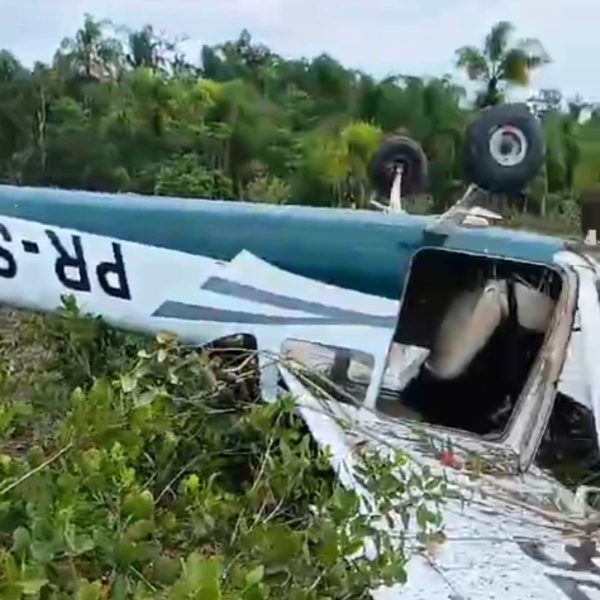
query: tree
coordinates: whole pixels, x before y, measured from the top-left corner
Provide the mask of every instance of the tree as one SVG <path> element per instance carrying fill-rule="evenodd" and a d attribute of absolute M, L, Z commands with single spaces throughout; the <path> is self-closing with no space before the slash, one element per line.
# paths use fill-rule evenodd
<path fill-rule="evenodd" d="M 26 75 L 28 73 L 13 54 L 7 50 L 0 50 L 0 83 L 10 83 L 20 76 Z"/>
<path fill-rule="evenodd" d="M 231 181 L 219 171 L 210 171 L 203 165 L 199 156 L 192 154 L 182 155 L 176 155 L 162 164 L 156 180 L 155 193 L 162 195 L 184 195 L 188 197 L 205 198 L 233 198 L 233 192 Z"/>
<path fill-rule="evenodd" d="M 368 182 L 368 168 L 369 162 L 382 137 L 382 132 L 380 128 L 366 122 L 354 121 L 342 131 L 341 138 L 346 148 L 348 165 L 347 182 L 348 187 L 347 194 L 351 197 L 352 201 L 362 208 L 366 207 Z"/>
<path fill-rule="evenodd" d="M 478 95 L 476 104 L 480 107 L 495 105 L 503 101 L 506 84 L 528 85 L 532 71 L 550 62 L 550 58 L 539 41 L 531 38 L 520 40 L 514 45 L 509 45 L 509 38 L 515 27 L 510 22 L 500 21 L 492 29 L 486 38 L 482 49 L 472 46 L 463 46 L 456 51 L 457 59 L 456 63 L 459 68 L 464 69 L 471 80 L 483 83 L 485 87 Z"/>
<path fill-rule="evenodd" d="M 38 154 L 38 148 L 36 142 L 41 129 L 38 125 L 39 110 L 42 106 L 36 88 L 36 70 L 32 73 L 20 64 L 14 55 L 8 51 L 1 50 L 0 58 L 0 180 L 17 183 L 37 181 L 40 174 L 39 162 L 33 169 Z"/>
<path fill-rule="evenodd" d="M 146 25 L 141 30 L 128 32 L 128 51 L 125 57 L 128 64 L 133 68 L 144 67 L 156 70 L 166 67 L 166 59 L 162 51 L 162 41 L 155 35 L 151 25 Z"/>
<path fill-rule="evenodd" d="M 244 31 L 235 39 L 202 48 L 201 64 L 191 64 L 177 46 L 180 40 L 170 41 L 149 23 L 137 30 L 121 28 L 87 15 L 81 27 L 60 47 L 52 64 L 26 68 L 7 50 L 0 53 L 0 179 L 12 183 L 189 196 L 227 197 L 321 205 L 365 207 L 371 191 L 365 167 L 380 135 L 400 131 L 420 141 L 428 157 L 430 190 L 436 211 L 444 208 L 463 184 L 463 150 L 465 125 L 470 113 L 461 106 L 465 91 L 448 77 L 439 78 L 392 75 L 381 79 L 350 69 L 326 53 L 311 59 L 282 57 Z M 550 188 L 558 194 L 599 182 L 600 130 L 597 117 L 584 124 L 576 123 L 576 105 L 571 118 L 563 122 L 559 110 L 547 111 L 549 152 L 546 160 Z M 475 79 L 485 83 L 484 100 L 500 101 L 508 81 L 526 81 L 532 68 L 543 61 L 532 56 L 539 47 L 532 40 L 509 45 L 510 24 L 497 24 L 482 49 L 461 49 L 461 63 Z"/>
<path fill-rule="evenodd" d="M 250 33 L 244 29 L 236 41 L 228 41 L 213 48 L 206 46 L 202 47 L 201 57 L 204 75 L 219 81 L 227 81 L 239 78 L 252 81 L 263 92 L 267 82 L 273 75 L 272 69 L 278 57 L 266 46 L 262 44 L 253 44 Z"/>
<path fill-rule="evenodd" d="M 173 73 L 181 74 L 190 68 L 189 64 L 178 50 L 179 43 L 186 38 L 169 39 L 163 34 L 157 34 L 152 25 L 148 24 L 138 30 L 133 30 L 126 28 L 120 28 L 125 33 L 127 49 L 124 58 L 127 65 L 134 69 L 143 67 L 155 71 L 166 73 L 170 70 Z"/>
<path fill-rule="evenodd" d="M 104 29 L 111 24 L 108 20 L 97 21 L 90 15 L 86 13 L 83 26 L 77 32 L 74 38 L 67 38 L 63 40 L 57 59 L 64 58 L 76 73 L 88 81 L 93 80 L 100 80 L 116 76 L 116 72 L 122 53 L 122 46 L 117 39 L 104 37 Z"/>

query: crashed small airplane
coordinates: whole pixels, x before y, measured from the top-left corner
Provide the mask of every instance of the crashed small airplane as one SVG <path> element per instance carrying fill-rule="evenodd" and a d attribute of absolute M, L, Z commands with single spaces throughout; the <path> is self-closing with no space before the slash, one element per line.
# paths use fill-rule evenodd
<path fill-rule="evenodd" d="M 291 391 L 316 441 L 332 450 L 334 466 L 345 485 L 354 486 L 352 448 L 362 439 L 375 445 L 383 441 L 480 494 L 466 506 L 449 504 L 444 515 L 446 541 L 433 560 L 418 556 L 409 562 L 407 584 L 372 591 L 377 599 L 600 599 L 600 552 L 597 548 L 600 488 L 589 484 L 569 487 L 555 474 L 568 462 L 600 471 L 600 264 L 596 247 L 491 225 L 497 216 L 483 206 L 495 194 L 519 195 L 540 168 L 544 154 L 540 125 L 524 105 L 507 105 L 487 110 L 471 124 L 467 133 L 467 165 L 472 184 L 453 208 L 438 216 L 414 216 L 402 210 L 402 197 L 420 191 L 427 177 L 426 161 L 420 146 L 406 137 L 386 138 L 372 160 L 371 177 L 384 203 L 373 202 L 380 210 L 346 210 L 137 196 L 0 186 L 0 303 L 38 311 L 55 311 L 65 294 L 72 294 L 85 312 L 99 315 L 114 326 L 147 333 L 170 331 L 188 343 L 201 345 L 238 335 L 253 340 L 260 359 L 262 395 L 266 401 Z M 314 409 L 324 400 L 276 357 L 292 360 L 329 377 L 354 428 L 340 427 L 332 400 L 329 413 Z M 442 464 L 434 450 L 414 434 L 415 423 L 421 432 L 452 445 L 452 465 Z M 474 480 L 463 466 L 474 452 L 492 466 Z"/>

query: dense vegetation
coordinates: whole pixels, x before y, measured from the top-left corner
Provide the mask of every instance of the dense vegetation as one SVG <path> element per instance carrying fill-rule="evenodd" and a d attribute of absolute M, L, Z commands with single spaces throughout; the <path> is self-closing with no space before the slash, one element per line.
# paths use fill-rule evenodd
<path fill-rule="evenodd" d="M 474 109 L 464 108 L 464 91 L 450 79 L 391 76 L 382 80 L 344 67 L 326 53 L 311 60 L 284 59 L 243 32 L 238 40 L 203 47 L 198 61 L 192 63 L 178 51 L 177 43 L 159 37 L 149 25 L 140 31 L 128 31 L 87 17 L 81 29 L 61 44 L 51 65 L 38 63 L 29 71 L 7 49 L 0 53 L 0 180 L 20 184 L 200 197 L 242 198 L 256 201 L 366 206 L 370 192 L 365 165 L 384 132 L 403 130 L 421 141 L 431 162 L 430 195 L 419 209 L 440 209 L 450 201 L 462 185 L 462 150 L 464 127 Z M 575 118 L 580 107 L 573 105 L 571 114 L 549 111 L 545 118 L 548 140 L 547 168 L 542 181 L 534 185 L 527 210 L 532 213 L 564 214 L 583 188 L 599 184 L 600 116 L 581 127 Z M 481 105 L 503 102 L 506 83 L 526 84 L 530 71 L 550 61 L 537 41 L 510 42 L 511 24 L 498 23 L 480 48 L 468 46 L 457 50 L 457 65 L 483 86 L 477 102 Z"/>
<path fill-rule="evenodd" d="M 362 477 L 375 495 L 374 518 L 359 511 L 358 497 L 336 481 L 327 456 L 316 446 L 289 398 L 272 405 L 259 401 L 252 354 L 182 348 L 166 334 L 154 340 L 130 336 L 106 327 L 101 320 L 80 316 L 73 301 L 67 300 L 58 315 L 46 318 L 0 313 L 0 396 L 0 598 L 76 599 L 80 600 L 161 598 L 174 600 L 361 599 L 381 583 L 404 582 L 411 551 L 395 531 L 395 540 L 377 526 L 377 511 L 400 514 L 406 524 L 415 522 L 421 545 L 440 541 L 440 504 L 449 493 L 443 479 L 413 464 L 399 452 L 389 460 L 365 452 Z M 375 556 L 364 552 L 368 539 L 380 550 Z"/>

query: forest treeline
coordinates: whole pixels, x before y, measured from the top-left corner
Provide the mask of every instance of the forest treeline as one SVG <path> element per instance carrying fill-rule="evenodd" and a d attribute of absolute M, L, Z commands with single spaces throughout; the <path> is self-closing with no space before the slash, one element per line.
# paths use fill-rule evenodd
<path fill-rule="evenodd" d="M 371 192 L 367 174 L 368 160 L 384 134 L 399 130 L 421 141 L 430 162 L 430 187 L 425 209 L 442 209 L 463 187 L 463 149 L 465 125 L 479 107 L 465 102 L 465 91 L 450 78 L 393 76 L 382 79 L 345 67 L 326 53 L 311 59 L 286 59 L 253 40 L 246 30 L 234 41 L 203 47 L 197 61 L 191 62 L 178 50 L 178 42 L 166 39 L 149 26 L 134 32 L 87 16 L 80 29 L 62 43 L 50 65 L 38 62 L 29 70 L 7 49 L 0 52 L 0 180 L 14 184 L 168 195 L 336 206 L 367 206 Z M 546 170 L 533 186 L 527 211 L 559 211 L 576 201 L 583 189 L 600 185 L 600 115 L 579 125 L 580 106 L 572 104 L 569 111 L 548 111 L 544 116 L 547 144 Z M 506 83 L 526 84 L 531 70 L 542 67 L 549 60 L 540 44 L 531 40 L 510 45 L 511 24 L 499 22 L 480 47 L 467 46 L 457 50 L 456 65 L 481 84 L 478 106 L 502 102 Z"/>

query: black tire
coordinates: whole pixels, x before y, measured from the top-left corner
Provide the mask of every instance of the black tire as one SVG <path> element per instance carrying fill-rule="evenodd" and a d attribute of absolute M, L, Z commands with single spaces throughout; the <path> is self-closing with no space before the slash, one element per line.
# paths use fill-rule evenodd
<path fill-rule="evenodd" d="M 545 151 L 542 129 L 539 121 L 529 110 L 526 104 L 507 104 L 488 109 L 468 126 L 466 138 L 466 170 L 471 181 L 490 193 L 519 194 L 538 173 L 544 161 Z M 494 152 L 490 146 L 494 144 Z M 499 159 L 500 154 L 504 163 Z M 510 152 L 514 153 L 511 159 Z"/>
<path fill-rule="evenodd" d="M 403 170 L 401 192 L 403 196 L 415 194 L 424 190 L 426 186 L 428 168 L 427 159 L 421 147 L 417 142 L 406 136 L 395 135 L 385 138 L 372 157 L 369 169 L 369 175 L 371 182 L 378 194 L 387 200 L 390 196 L 391 189 L 394 181 L 396 167 L 402 164 Z"/>

